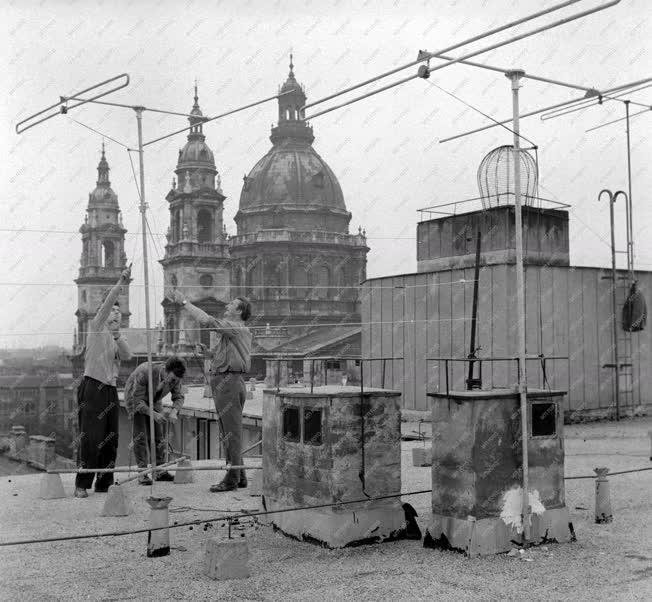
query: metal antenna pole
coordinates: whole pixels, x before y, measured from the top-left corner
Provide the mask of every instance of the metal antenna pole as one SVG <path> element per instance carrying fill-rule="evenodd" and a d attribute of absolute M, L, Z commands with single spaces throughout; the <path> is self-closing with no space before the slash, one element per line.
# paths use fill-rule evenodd
<path fill-rule="evenodd" d="M 627 228 L 628 236 L 628 251 L 627 255 L 628 261 L 628 268 L 630 279 L 630 285 L 634 278 L 634 245 L 633 226 L 632 211 L 633 207 L 632 194 L 631 157 L 630 128 L 630 101 L 625 99 L 626 117 L 627 160 L 628 180 L 628 197 L 627 204 L 629 208 Z"/>
<path fill-rule="evenodd" d="M 147 234 L 145 191 L 144 168 L 144 155 L 142 129 L 142 119 L 143 107 L 135 107 L 138 131 L 138 144 L 140 179 L 140 209 L 141 213 L 144 279 L 146 330 L 146 340 L 148 371 L 148 391 L 150 434 L 150 451 L 152 471 L 152 494 L 156 477 L 156 448 L 155 435 L 153 378 L 152 369 L 152 358 L 150 324 L 149 291 L 148 259 L 147 246 Z"/>
<path fill-rule="evenodd" d="M 528 442 L 527 391 L 526 362 L 525 311 L 524 288 L 523 247 L 521 201 L 519 115 L 519 83 L 524 74 L 523 70 L 512 70 L 505 75 L 512 81 L 513 121 L 514 143 L 513 148 L 514 168 L 515 208 L 516 257 L 517 311 L 517 332 L 519 372 L 518 377 L 518 389 L 520 400 L 522 447 L 522 508 L 523 542 L 524 548 L 528 545 L 530 538 L 529 477 Z"/>

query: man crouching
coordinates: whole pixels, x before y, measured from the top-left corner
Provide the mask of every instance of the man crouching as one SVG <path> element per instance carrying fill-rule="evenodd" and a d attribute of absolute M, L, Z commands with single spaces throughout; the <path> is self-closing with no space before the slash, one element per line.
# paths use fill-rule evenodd
<path fill-rule="evenodd" d="M 184 404 L 184 396 L 182 392 L 181 381 L 185 374 L 186 366 L 178 356 L 172 356 L 165 362 L 152 362 L 152 383 L 153 387 L 155 443 L 156 465 L 164 464 L 167 441 L 164 435 L 163 426 L 167 420 L 173 423 L 177 421 L 178 411 Z M 125 405 L 132 422 L 132 445 L 138 468 L 147 468 L 151 436 L 149 415 L 148 364 L 146 362 L 139 365 L 131 374 L 127 380 L 124 393 Z M 170 392 L 173 408 L 168 414 L 163 413 L 162 400 Z M 165 470 L 156 476 L 156 481 L 173 481 L 174 477 Z M 140 485 L 152 485 L 151 479 L 146 475 L 139 478 Z"/>

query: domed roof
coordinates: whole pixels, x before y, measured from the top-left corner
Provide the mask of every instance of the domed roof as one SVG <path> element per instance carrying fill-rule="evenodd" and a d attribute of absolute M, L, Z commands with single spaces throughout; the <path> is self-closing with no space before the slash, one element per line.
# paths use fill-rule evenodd
<path fill-rule="evenodd" d="M 278 97 L 279 109 L 278 125 L 272 128 L 271 140 L 273 145 L 267 154 L 259 160 L 245 178 L 240 198 L 239 209 L 244 210 L 266 206 L 293 205 L 318 207 L 346 211 L 343 194 L 339 183 L 332 170 L 312 146 L 314 138 L 311 127 L 304 121 L 302 108 L 305 104 L 306 98 L 304 91 L 295 79 L 291 55 L 289 76 L 281 88 L 281 93 L 286 92 Z"/>
<path fill-rule="evenodd" d="M 328 165 L 310 145 L 303 146 L 286 142 L 274 146 L 254 167 L 245 178 L 239 205 L 241 210 L 268 205 L 315 205 L 346 211 L 342 190 L 336 177 Z"/>
<path fill-rule="evenodd" d="M 102 153 L 100 161 L 97 168 L 98 172 L 98 178 L 96 187 L 89 195 L 89 207 L 101 205 L 102 207 L 109 205 L 119 208 L 117 194 L 111 189 L 109 178 L 109 173 L 110 169 L 105 156 L 105 151 L 104 144 L 102 144 Z"/>

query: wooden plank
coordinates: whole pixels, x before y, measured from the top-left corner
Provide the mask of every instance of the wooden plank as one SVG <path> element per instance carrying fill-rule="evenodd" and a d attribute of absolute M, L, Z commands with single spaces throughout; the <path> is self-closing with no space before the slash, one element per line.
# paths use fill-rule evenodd
<path fill-rule="evenodd" d="M 393 354 L 393 344 L 394 324 L 393 319 L 394 287 L 394 277 L 389 277 L 384 279 L 381 291 L 381 305 L 382 337 L 380 353 L 379 357 L 391 357 Z M 378 386 L 389 386 L 389 378 L 391 378 L 391 362 L 383 361 L 379 361 L 373 362 L 373 373 L 378 373 Z M 383 368 L 383 364 L 385 364 L 385 383 L 382 382 Z"/>
<path fill-rule="evenodd" d="M 596 327 L 597 317 L 597 270 L 588 269 L 584 268 L 582 272 L 582 285 L 583 293 L 582 302 L 584 347 L 583 345 L 585 392 L 585 399 L 587 403 L 587 408 L 597 408 L 599 404 L 598 369 L 599 357 L 597 351 L 597 331 Z"/>
<path fill-rule="evenodd" d="M 405 347 L 403 356 L 404 358 L 405 378 L 402 390 L 403 394 L 403 408 L 415 409 L 416 356 L 416 332 L 419 327 L 415 322 L 415 309 L 416 299 L 415 286 L 417 278 L 414 274 L 405 278 Z"/>
<path fill-rule="evenodd" d="M 568 271 L 568 305 L 569 327 L 569 396 L 570 410 L 581 410 L 587 407 L 587 399 L 585 395 L 585 378 L 583 361 L 584 345 L 584 334 L 582 313 L 583 309 L 582 269 L 570 267 Z"/>
<path fill-rule="evenodd" d="M 481 349 L 477 352 L 479 357 L 490 357 L 492 353 L 493 323 L 493 311 L 492 307 L 493 303 L 492 286 L 492 268 L 489 266 L 481 266 L 479 276 L 478 311 L 478 317 L 477 330 L 478 334 L 477 343 Z M 493 373 L 491 363 L 484 363 L 482 367 L 483 387 L 493 387 Z M 475 374 L 478 374 L 479 366 L 476 366 Z"/>
<path fill-rule="evenodd" d="M 439 310 L 438 304 L 439 298 L 439 294 L 438 290 L 440 281 L 438 273 L 427 273 L 426 303 L 427 325 L 426 357 L 439 357 L 440 349 L 440 343 L 439 339 L 440 335 Z M 425 379 L 427 392 L 441 391 L 441 383 L 439 373 L 439 362 L 431 361 L 426 361 L 426 368 L 427 373 Z"/>
<path fill-rule="evenodd" d="M 393 357 L 404 357 L 405 353 L 405 278 L 400 276 L 393 278 L 393 305 L 392 318 L 393 324 L 392 347 L 390 355 Z M 405 378 L 405 360 L 392 360 L 387 363 L 387 367 L 388 373 L 391 373 L 391 388 L 398 390 L 402 389 Z"/>
<path fill-rule="evenodd" d="M 439 315 L 432 318 L 437 319 L 439 324 L 439 356 L 443 358 L 452 357 L 453 353 L 452 342 L 452 301 L 451 270 L 447 270 L 439 274 L 439 286 L 437 287 Z M 442 387 L 441 391 L 445 391 L 446 379 L 445 363 L 441 361 L 439 367 L 440 382 Z M 452 380 L 450 380 L 450 386 L 452 389 Z"/>
<path fill-rule="evenodd" d="M 539 266 L 533 265 L 529 265 L 524 268 L 526 323 L 526 355 L 539 355 L 541 352 L 541 330 L 540 313 L 541 307 L 539 281 Z M 527 383 L 529 387 L 534 387 L 541 388 L 543 384 L 540 366 L 537 362 L 531 361 L 526 361 L 527 373 Z"/>
<path fill-rule="evenodd" d="M 550 353 L 556 356 L 569 357 L 568 277 L 567 267 L 552 267 L 551 271 L 552 275 L 552 300 L 551 309 L 545 317 L 544 324 L 548 324 L 553 336 L 553 347 Z M 569 371 L 569 360 L 556 360 L 550 363 L 551 386 L 555 389 L 567 390 L 564 409 L 568 410 L 570 406 Z"/>
<path fill-rule="evenodd" d="M 416 376 L 415 383 L 415 409 L 421 410 L 425 410 L 429 407 L 426 395 L 426 360 L 427 344 L 426 339 L 427 335 L 426 330 L 426 326 L 428 317 L 426 312 L 427 294 L 427 273 L 417 275 L 415 293 L 415 323 L 416 327 L 415 342 L 415 372 Z"/>
<path fill-rule="evenodd" d="M 598 369 L 598 407 L 603 408 L 608 408 L 615 405 L 615 370 L 603 365 L 615 362 L 614 351 L 612 285 L 611 270 L 598 270 L 596 283 L 597 299 L 597 313 L 596 326 Z"/>

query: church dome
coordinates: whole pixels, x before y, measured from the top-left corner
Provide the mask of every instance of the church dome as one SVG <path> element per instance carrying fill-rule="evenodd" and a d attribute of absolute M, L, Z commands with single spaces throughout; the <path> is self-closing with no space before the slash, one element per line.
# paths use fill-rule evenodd
<path fill-rule="evenodd" d="M 290 62 L 290 70 L 288 78 L 279 90 L 279 114 L 278 125 L 273 127 L 270 139 L 273 145 L 267 154 L 257 162 L 248 175 L 244 177 L 244 183 L 240 198 L 239 209 L 243 211 L 270 206 L 284 205 L 307 206 L 311 209 L 321 208 L 346 213 L 343 194 L 339 183 L 332 170 L 312 146 L 314 139 L 312 128 L 304 120 L 303 107 L 307 100 L 303 89 L 297 82 L 294 75 L 292 62 Z"/>
<path fill-rule="evenodd" d="M 328 165 L 310 145 L 293 144 L 288 140 L 276 145 L 259 161 L 245 178 L 239 205 L 240 210 L 244 210 L 267 205 L 313 205 L 346 211 L 342 190 L 336 177 Z"/>

